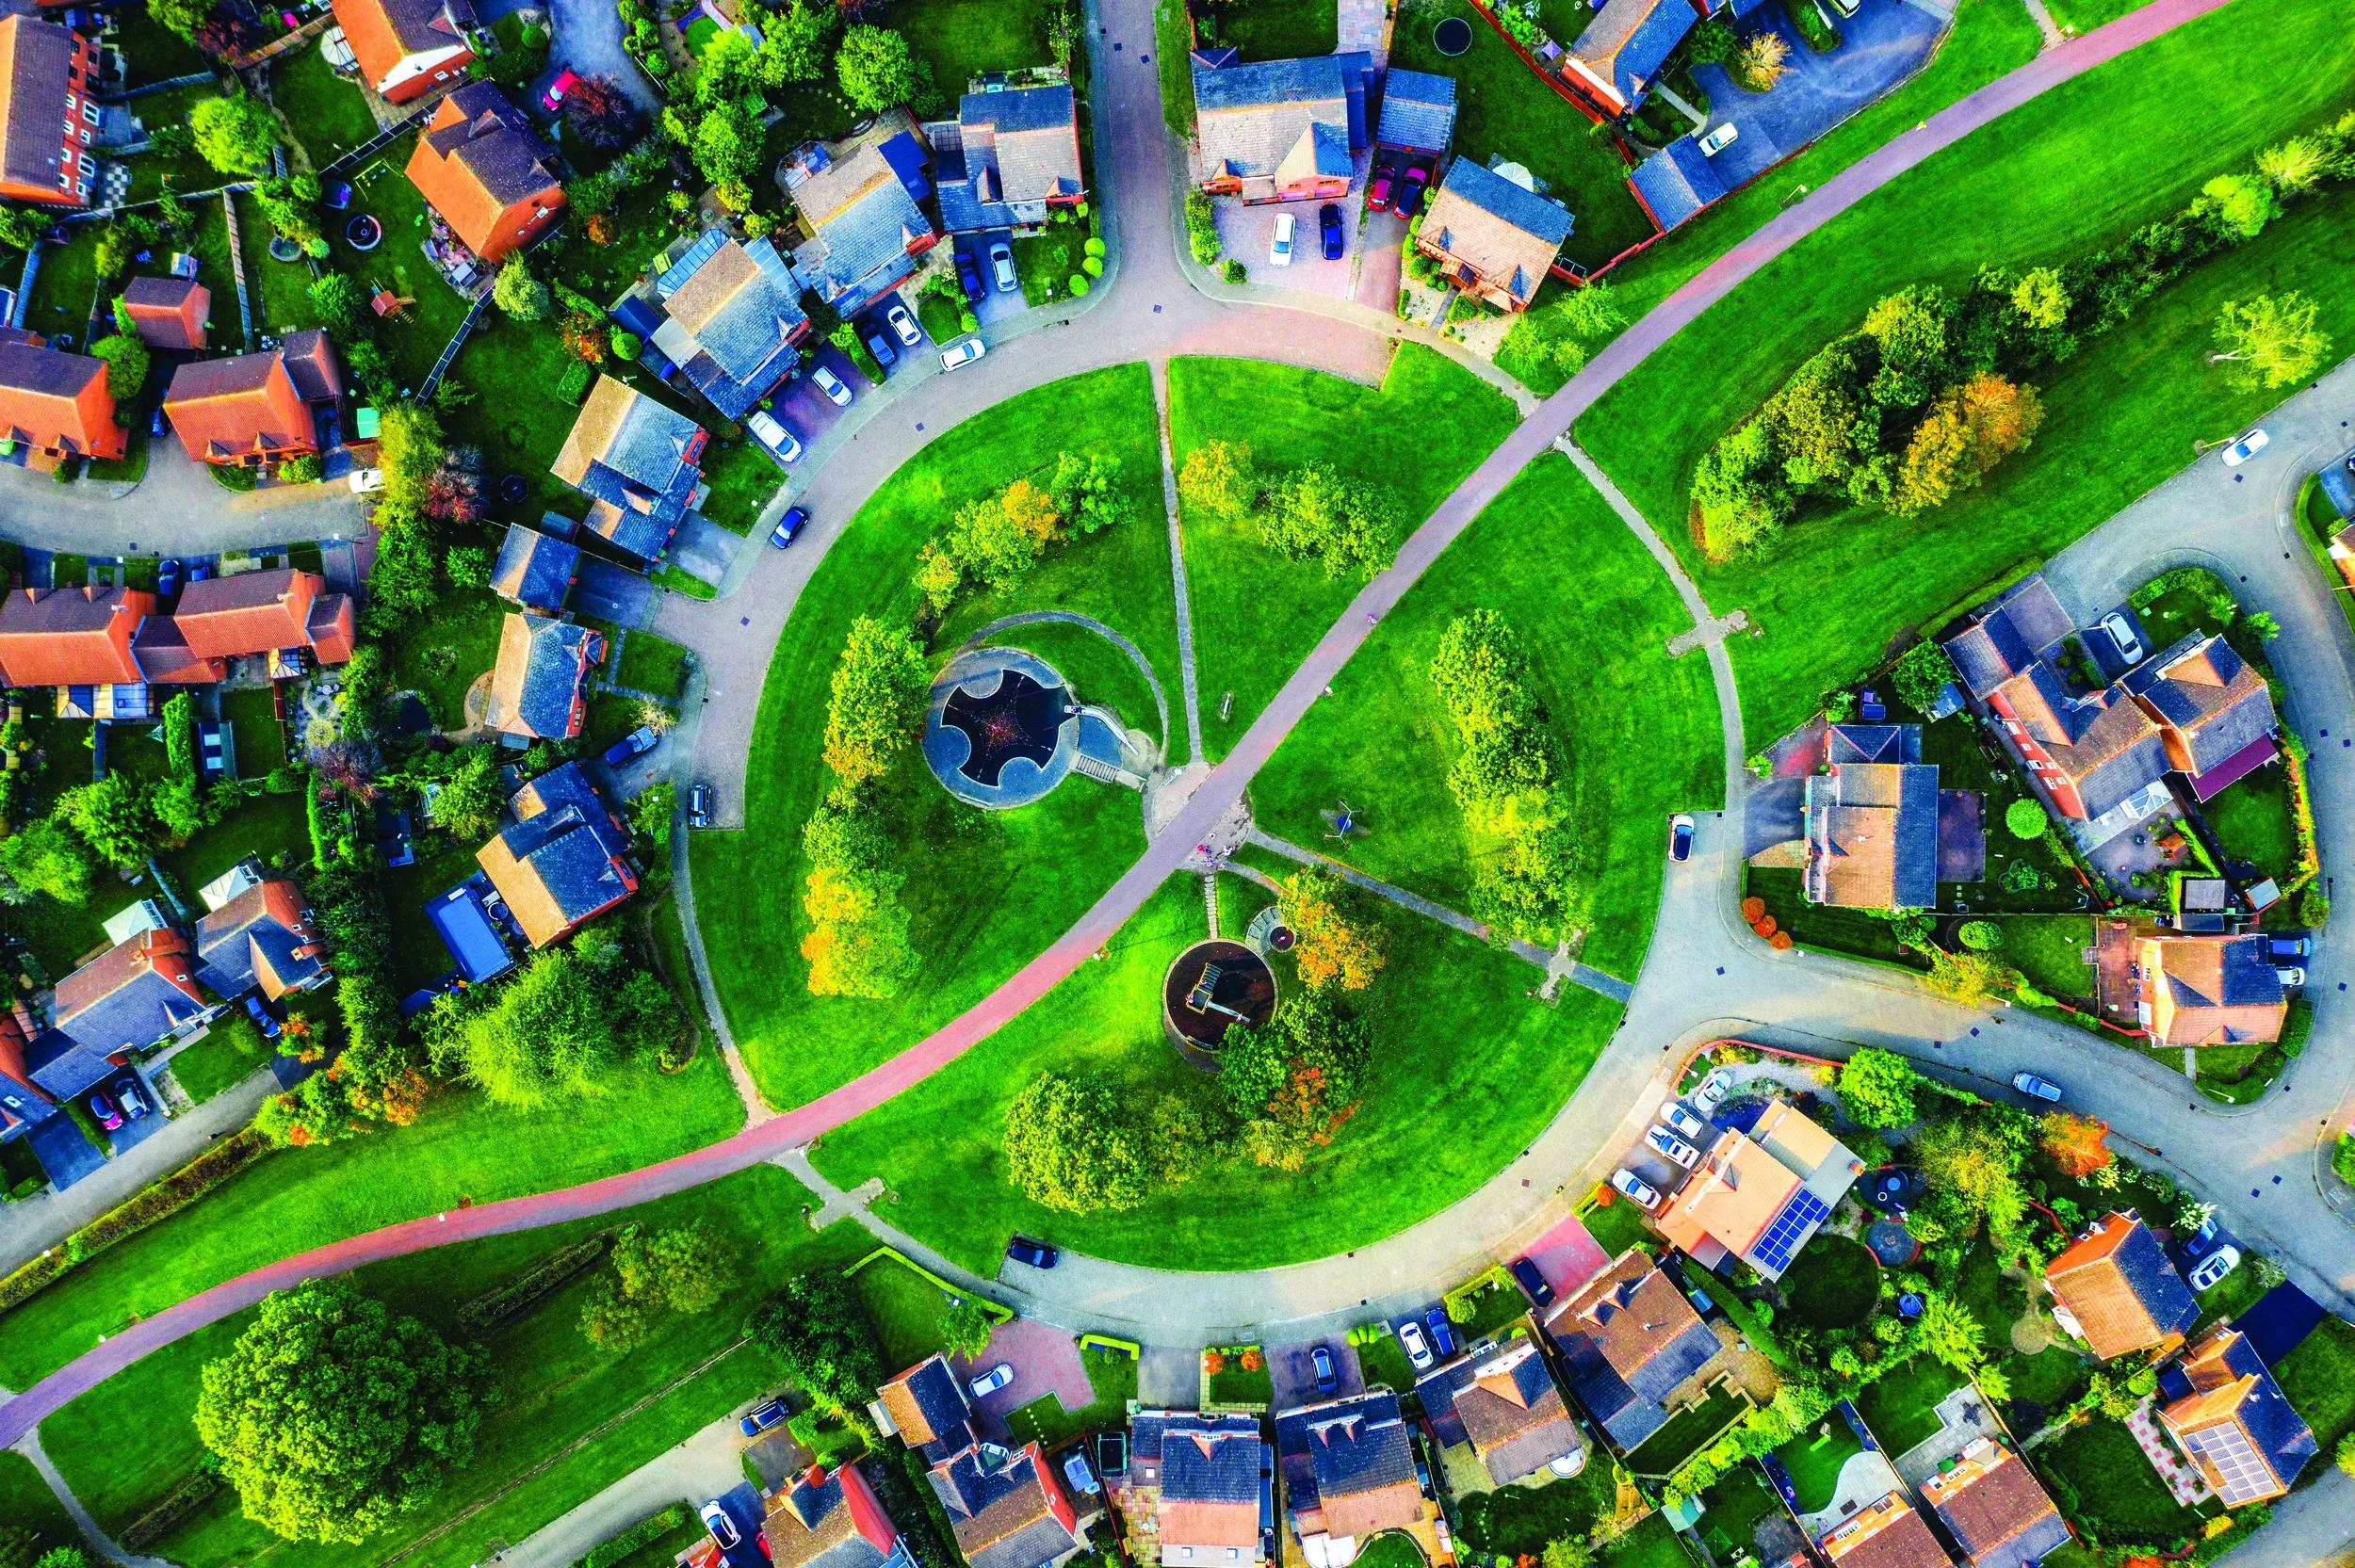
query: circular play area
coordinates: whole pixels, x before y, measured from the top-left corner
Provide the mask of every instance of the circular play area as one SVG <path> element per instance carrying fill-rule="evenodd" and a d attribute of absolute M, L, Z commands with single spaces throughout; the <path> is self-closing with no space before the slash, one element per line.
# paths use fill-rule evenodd
<path fill-rule="evenodd" d="M 936 778 L 958 799 L 987 809 L 1006 809 L 1035 801 L 1050 792 L 1072 770 L 1080 746 L 1080 716 L 1061 676 L 1042 659 L 1017 649 L 979 647 L 953 658 L 933 687 L 923 739 L 924 757 Z"/>
<path fill-rule="evenodd" d="M 1447 17 L 1437 23 L 1433 32 L 1433 45 L 1439 54 L 1451 57 L 1460 57 L 1469 51 L 1473 40 L 1471 24 L 1468 20 L 1458 17 Z"/>
<path fill-rule="evenodd" d="M 1228 1027 L 1235 1024 L 1263 1025 L 1275 1014 L 1277 981 L 1262 953 L 1241 942 L 1214 937 L 1194 944 L 1178 955 L 1165 974 L 1163 984 L 1163 1024 L 1173 1044 L 1192 1064 L 1209 1070 L 1216 1067 L 1216 1056 Z"/>
<path fill-rule="evenodd" d="M 365 252 L 374 250 L 382 241 L 382 234 L 381 223 L 369 214 L 360 213 L 352 216 L 345 224 L 344 234 L 347 243 L 355 251 Z"/>

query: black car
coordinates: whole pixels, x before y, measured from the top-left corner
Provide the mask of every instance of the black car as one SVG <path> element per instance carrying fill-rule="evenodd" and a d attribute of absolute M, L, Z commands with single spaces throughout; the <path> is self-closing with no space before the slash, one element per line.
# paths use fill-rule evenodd
<path fill-rule="evenodd" d="M 1550 1302 L 1553 1295 L 1552 1288 L 1533 1262 L 1527 1256 L 1514 1260 L 1510 1267 L 1511 1273 L 1537 1306 L 1542 1307 Z"/>
<path fill-rule="evenodd" d="M 1005 1254 L 1010 1260 L 1042 1269 L 1050 1269 L 1057 1266 L 1060 1255 L 1058 1250 L 1033 1239 L 1017 1235 L 1010 1240 Z"/>
<path fill-rule="evenodd" d="M 1320 209 L 1319 218 L 1322 255 L 1326 261 L 1340 260 L 1343 253 L 1343 223 L 1341 210 L 1337 203 L 1325 203 Z"/>
<path fill-rule="evenodd" d="M 1312 1348 L 1310 1357 L 1317 1393 L 1322 1396 L 1330 1396 L 1338 1390 L 1338 1379 L 1334 1358 L 1328 1348 L 1321 1344 Z"/>
<path fill-rule="evenodd" d="M 711 822 L 714 800 L 713 791 L 708 784 L 697 783 L 690 787 L 688 805 L 688 823 L 690 828 L 705 828 Z"/>
<path fill-rule="evenodd" d="M 805 508 L 797 505 L 788 508 L 772 531 L 770 542 L 773 546 L 781 549 L 789 546 L 809 521 L 809 514 Z"/>
<path fill-rule="evenodd" d="M 969 250 L 958 248 L 954 254 L 956 270 L 960 284 L 968 302 L 978 302 L 983 296 L 985 290 L 978 261 Z"/>

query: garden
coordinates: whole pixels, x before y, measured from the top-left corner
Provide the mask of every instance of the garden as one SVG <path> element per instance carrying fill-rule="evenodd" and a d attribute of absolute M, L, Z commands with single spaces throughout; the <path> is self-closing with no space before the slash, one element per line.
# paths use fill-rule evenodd
<path fill-rule="evenodd" d="M 1511 1559 L 1542 1556 L 1550 1544 L 1565 1539 L 1590 1535 L 1616 1517 L 1620 1472 L 1617 1463 L 1602 1449 L 1590 1447 L 1584 1467 L 1575 1476 L 1536 1486 L 1514 1486 L 1463 1495 L 1454 1500 L 1453 1519 L 1461 1546 Z"/>

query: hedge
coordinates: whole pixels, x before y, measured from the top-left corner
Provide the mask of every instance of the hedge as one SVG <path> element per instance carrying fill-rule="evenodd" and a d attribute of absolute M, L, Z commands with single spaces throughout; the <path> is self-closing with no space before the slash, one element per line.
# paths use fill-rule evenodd
<path fill-rule="evenodd" d="M 200 1467 L 183 1476 L 173 1488 L 129 1525 L 119 1537 L 119 1544 L 128 1552 L 143 1552 L 171 1531 L 177 1525 L 212 1498 L 224 1483 L 217 1472 L 208 1467 Z"/>
<path fill-rule="evenodd" d="M 248 1127 L 220 1141 L 174 1172 L 67 1237 L 65 1243 L 24 1265 L 0 1281 L 0 1313 L 14 1307 L 103 1251 L 172 1215 L 271 1153 L 273 1146 L 259 1132 Z"/>
<path fill-rule="evenodd" d="M 594 1547 L 575 1561 L 574 1568 L 608 1568 L 674 1529 L 687 1523 L 690 1516 L 685 1503 L 675 1503 L 661 1511 L 643 1518 L 622 1532 Z"/>
<path fill-rule="evenodd" d="M 460 1328 L 477 1335 L 521 1314 L 602 1259 L 612 1233 L 602 1232 L 554 1253 L 526 1271 L 464 1302 L 455 1316 Z"/>
<path fill-rule="evenodd" d="M 1013 1310 L 979 1293 L 952 1284 L 909 1258 L 897 1248 L 886 1245 L 873 1250 L 843 1269 L 843 1278 L 849 1279 L 878 1259 L 889 1259 L 931 1284 L 951 1299 L 972 1299 L 983 1307 L 994 1324 L 1006 1324 L 1016 1316 Z"/>

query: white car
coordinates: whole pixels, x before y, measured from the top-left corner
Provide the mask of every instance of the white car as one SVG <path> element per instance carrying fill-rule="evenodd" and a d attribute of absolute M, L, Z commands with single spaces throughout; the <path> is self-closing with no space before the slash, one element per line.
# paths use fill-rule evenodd
<path fill-rule="evenodd" d="M 2011 1081 L 2012 1087 L 2022 1094 L 2051 1103 L 2058 1103 L 2063 1097 L 2064 1091 L 2060 1086 L 2033 1073 L 2024 1071 L 2014 1075 Z"/>
<path fill-rule="evenodd" d="M 1738 127 L 1730 121 L 1707 133 L 1698 139 L 1698 149 L 1704 156 L 1712 156 L 1738 140 Z"/>
<path fill-rule="evenodd" d="M 2237 467 L 2250 460 L 2268 445 L 2269 438 L 2265 430 L 2260 428 L 2250 429 L 2224 449 L 2222 461 L 2226 467 Z"/>
<path fill-rule="evenodd" d="M 732 1516 L 719 1500 L 715 1499 L 703 1505 L 698 1512 L 712 1541 L 724 1551 L 732 1549 L 741 1544 L 741 1534 Z"/>
<path fill-rule="evenodd" d="M 828 399 L 838 406 L 848 407 L 853 400 L 853 393 L 846 383 L 821 364 L 812 367 L 810 380 Z"/>
<path fill-rule="evenodd" d="M 1711 1071 L 1693 1092 L 1691 1098 L 1705 1113 L 1712 1112 L 1724 1101 L 1733 1084 L 1733 1075 L 1723 1068 Z"/>
<path fill-rule="evenodd" d="M 1691 1170 L 1697 1166 L 1699 1156 L 1698 1151 L 1679 1138 L 1665 1127 L 1656 1125 L 1648 1130 L 1644 1140 L 1651 1149 L 1684 1169 Z"/>
<path fill-rule="evenodd" d="M 2279 984 L 2285 989 L 2300 989 L 2306 984 L 2307 977 L 2305 968 L 2300 964 L 2278 965 L 2275 971 Z"/>
<path fill-rule="evenodd" d="M 1295 216 L 1286 211 L 1275 217 L 1270 251 L 1270 264 L 1280 267 L 1288 267 L 1292 259 L 1295 227 Z"/>
<path fill-rule="evenodd" d="M 884 312 L 885 320 L 903 347 L 914 347 L 921 341 L 921 332 L 905 306 L 895 299 Z"/>
<path fill-rule="evenodd" d="M 945 349 L 940 356 L 944 370 L 954 370 L 980 359 L 986 353 L 986 345 L 978 336 L 968 338 Z"/>
<path fill-rule="evenodd" d="M 1398 1338 L 1415 1370 L 1428 1370 L 1435 1363 L 1435 1356 L 1420 1324 L 1410 1318 L 1400 1322 L 1397 1331 Z"/>
<path fill-rule="evenodd" d="M 1659 1112 L 1660 1121 L 1684 1138 L 1697 1144 L 1709 1137 L 1707 1124 L 1680 1102 L 1671 1099 L 1662 1107 Z"/>
<path fill-rule="evenodd" d="M 2229 1244 L 2218 1249 L 2199 1264 L 2188 1277 L 2189 1286 L 2196 1292 L 2202 1292 L 2216 1285 L 2234 1270 L 2243 1259 L 2238 1248 Z"/>
<path fill-rule="evenodd" d="M 1648 1210 L 1660 1202 L 1660 1193 L 1648 1184 L 1624 1167 L 1615 1171 L 1610 1178 L 1612 1188 L 1639 1206 Z"/>
<path fill-rule="evenodd" d="M 1001 1363 L 971 1381 L 970 1391 L 974 1398 L 982 1398 L 1004 1388 L 1014 1381 L 1015 1371 L 1009 1363 Z"/>
<path fill-rule="evenodd" d="M 2140 663 L 2147 654 L 2122 613 L 2113 612 L 2102 619 L 2098 624 L 2110 639 L 2120 656 L 2130 667 Z"/>
<path fill-rule="evenodd" d="M 367 493 L 382 490 L 384 484 L 382 471 L 379 468 L 354 468 L 348 478 L 352 493 Z"/>
<path fill-rule="evenodd" d="M 772 451 L 782 462 L 791 463 L 803 456 L 804 446 L 793 433 L 765 411 L 755 410 L 746 416 L 745 425 L 755 437 Z"/>

